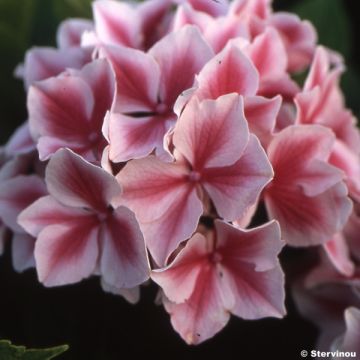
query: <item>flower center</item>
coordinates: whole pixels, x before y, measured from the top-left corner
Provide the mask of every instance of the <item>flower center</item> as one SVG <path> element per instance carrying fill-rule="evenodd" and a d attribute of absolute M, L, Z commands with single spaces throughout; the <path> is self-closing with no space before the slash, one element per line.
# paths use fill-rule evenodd
<path fill-rule="evenodd" d="M 201 174 L 197 171 L 191 171 L 189 174 L 189 181 L 192 182 L 198 182 L 200 180 L 201 176 Z"/>
<path fill-rule="evenodd" d="M 216 252 L 213 252 L 210 256 L 210 260 L 211 262 L 217 264 L 215 263 L 220 263 L 222 260 L 222 255 L 219 253 L 215 251 Z"/>
<path fill-rule="evenodd" d="M 157 103 L 156 110 L 155 108 L 156 113 L 161 115 L 165 114 L 168 110 L 168 106 L 167 105 L 163 103 L 159 103 L 158 105 Z"/>

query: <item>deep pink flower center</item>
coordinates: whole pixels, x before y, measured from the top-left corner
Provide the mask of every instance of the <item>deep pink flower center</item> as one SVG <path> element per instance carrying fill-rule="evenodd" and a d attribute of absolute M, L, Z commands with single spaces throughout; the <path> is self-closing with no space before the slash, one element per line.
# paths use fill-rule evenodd
<path fill-rule="evenodd" d="M 200 178 L 201 180 L 201 176 L 200 172 L 196 171 L 191 171 L 189 174 L 189 181 L 192 182 L 199 182 Z"/>
<path fill-rule="evenodd" d="M 168 107 L 167 105 L 163 103 L 159 103 L 158 105 L 157 103 L 156 110 L 155 108 L 156 113 L 162 115 L 168 112 Z"/>
<path fill-rule="evenodd" d="M 221 254 L 218 252 L 216 251 L 210 254 L 210 260 L 211 262 L 217 264 L 215 263 L 219 263 L 221 262 L 223 258 Z"/>

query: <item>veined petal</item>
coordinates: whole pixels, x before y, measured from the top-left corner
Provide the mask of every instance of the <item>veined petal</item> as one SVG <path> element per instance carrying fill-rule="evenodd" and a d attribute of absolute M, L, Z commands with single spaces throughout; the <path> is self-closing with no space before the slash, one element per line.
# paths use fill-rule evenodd
<path fill-rule="evenodd" d="M 196 233 L 188 243 L 183 250 L 182 249 L 175 259 L 170 265 L 163 269 L 153 270 L 150 277 L 165 291 L 166 296 L 171 302 L 178 303 L 182 303 L 189 299 L 193 292 L 203 263 L 207 256 L 209 250 L 207 242 L 203 235 Z"/>
<path fill-rule="evenodd" d="M 150 270 L 145 247 L 144 239 L 134 215 L 131 211 L 124 207 L 119 207 L 111 214 L 103 225 L 101 235 L 102 247 L 102 251 L 100 263 L 100 270 L 105 282 L 113 287 L 120 288 L 132 288 L 142 283 L 148 279 L 150 274 Z"/>
<path fill-rule="evenodd" d="M 166 213 L 170 206 L 177 202 L 188 188 L 187 179 L 189 171 L 186 167 L 173 163 L 167 163 L 160 160 L 154 156 L 149 156 L 143 159 L 132 160 L 122 169 L 116 177 L 122 188 L 123 192 L 120 203 L 128 207 L 135 212 L 138 219 L 142 222 L 150 222 L 157 219 Z"/>
<path fill-rule="evenodd" d="M 251 134 L 250 140 L 241 157 L 235 164 L 229 166 L 208 168 L 204 170 L 202 180 L 203 185 L 213 202 L 220 216 L 229 221 L 236 220 L 242 217 L 248 208 L 255 203 L 262 190 L 271 180 L 273 176 L 273 171 L 265 153 L 256 137 Z"/>
<path fill-rule="evenodd" d="M 244 55 L 238 46 L 234 42 L 230 42 L 221 52 L 214 57 L 206 64 L 197 77 L 197 80 L 199 89 L 196 94 L 201 99 L 215 99 L 223 95 L 231 93 L 237 93 L 244 96 L 254 96 L 257 90 L 259 83 L 259 77 L 256 69 L 249 59 Z"/>
<path fill-rule="evenodd" d="M 63 204 L 72 207 L 83 207 L 100 211 L 105 211 L 114 199 L 120 194 L 121 190 L 115 178 L 104 170 L 91 164 L 68 149 L 61 149 L 54 154 L 49 163 L 46 169 L 46 174 L 45 178 L 49 193 L 56 199 Z"/>
<path fill-rule="evenodd" d="M 197 285 L 189 299 L 183 303 L 179 304 L 165 302 L 165 308 L 170 313 L 172 326 L 188 344 L 198 344 L 212 337 L 222 329 L 226 325 L 230 318 L 230 312 L 224 307 L 223 303 L 222 284 L 215 267 L 211 266 L 203 266 L 198 276 Z"/>
<path fill-rule="evenodd" d="M 30 234 L 34 237 L 37 237 L 44 228 L 51 225 L 65 225 L 70 226 L 85 217 L 87 217 L 92 214 L 87 210 L 80 208 L 74 208 L 63 205 L 51 196 L 43 196 L 34 202 L 20 213 L 18 217 L 18 223 Z"/>
<path fill-rule="evenodd" d="M 213 56 L 213 52 L 209 46 L 205 41 L 196 27 L 188 25 L 184 27 L 180 30 L 169 34 L 156 43 L 149 51 L 149 54 L 155 58 L 159 65 L 161 73 L 160 88 L 159 96 L 162 102 L 172 107 L 180 93 L 193 85 L 195 79 L 195 75 L 198 74 L 206 62 Z"/>
<path fill-rule="evenodd" d="M 204 100 L 200 102 L 195 98 L 188 103 L 178 121 L 174 131 L 173 140 L 176 149 L 187 158 L 195 171 L 201 171 L 206 167 L 218 167 L 232 165 L 239 159 L 247 144 L 249 135 L 248 129 L 243 110 L 243 99 L 238 95 L 234 94 L 230 94 L 221 97 L 216 100 Z"/>
<path fill-rule="evenodd" d="M 83 140 L 89 133 L 89 124 L 94 106 L 94 98 L 91 89 L 87 83 L 77 77 L 71 76 L 63 76 L 38 82 L 30 88 L 28 98 L 29 123 L 31 132 L 35 137 L 46 136 L 64 137 L 70 139 L 79 139 Z"/>
<path fill-rule="evenodd" d="M 13 178 L 0 182 L 0 217 L 5 224 L 15 232 L 23 233 L 24 231 L 18 223 L 17 218 L 20 212 L 41 197 L 47 193 L 44 181 L 39 177 L 35 175 L 20 175 Z"/>
<path fill-rule="evenodd" d="M 111 113 L 109 116 L 109 134 L 110 150 L 109 155 L 111 160 L 115 162 L 121 162 L 144 157 L 148 155 L 156 148 L 163 148 L 163 142 L 164 136 L 170 126 L 170 124 L 176 121 L 175 115 L 167 119 L 161 116 L 153 116 L 137 118 L 115 113 Z"/>
<path fill-rule="evenodd" d="M 187 188 L 185 187 L 181 188 L 181 192 L 177 193 L 173 198 L 171 204 L 162 216 L 154 220 L 146 222 L 147 221 L 140 222 L 141 229 L 144 235 L 145 241 L 150 252 L 158 266 L 165 266 L 169 257 L 177 248 L 181 242 L 191 237 L 196 229 L 200 217 L 203 212 L 203 206 L 196 193 L 196 190 L 190 186 Z"/>
<path fill-rule="evenodd" d="M 98 223 L 94 219 L 90 217 L 69 226 L 63 225 L 50 225 L 40 232 L 35 245 L 35 256 L 36 264 L 39 280 L 46 286 L 57 286 L 79 282 L 93 273 L 95 269 L 99 251 L 98 248 Z"/>
<path fill-rule="evenodd" d="M 140 19 L 134 7 L 129 4 L 122 2 L 107 0 L 102 0 L 93 2 L 93 14 L 95 22 L 95 27 L 96 33 L 102 43 L 110 45 L 125 45 L 123 46 L 138 48 L 141 44 L 141 24 Z"/>
<path fill-rule="evenodd" d="M 112 110 L 116 112 L 128 113 L 145 112 L 154 112 L 157 104 L 160 78 L 160 69 L 153 57 L 141 51 L 124 47 L 116 47 L 106 46 L 102 51 L 102 55 L 106 57 L 111 63 L 117 78 L 117 91 L 113 109 Z"/>

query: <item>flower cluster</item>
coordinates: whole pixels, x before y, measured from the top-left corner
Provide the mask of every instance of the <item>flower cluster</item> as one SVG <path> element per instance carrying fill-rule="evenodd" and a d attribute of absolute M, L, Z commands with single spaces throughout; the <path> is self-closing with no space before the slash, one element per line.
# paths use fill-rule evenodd
<path fill-rule="evenodd" d="M 335 340 L 338 348 L 351 349 L 359 345 L 360 319 L 360 161 L 360 137 L 352 114 L 345 106 L 339 82 L 344 66 L 340 55 L 317 44 L 316 32 L 311 24 L 293 14 L 272 12 L 271 0 L 149 0 L 134 4 L 112 0 L 93 1 L 93 21 L 74 19 L 65 20 L 57 31 L 57 48 L 31 48 L 15 73 L 23 79 L 27 93 L 28 119 L 1 150 L 0 185 L 0 252 L 3 248 L 6 231 L 11 231 L 13 264 L 17 272 L 35 266 L 41 283 L 48 287 L 71 284 L 93 275 L 99 276 L 104 290 L 121 295 L 132 303 L 139 299 L 139 286 L 150 279 L 159 285 L 159 298 L 171 318 L 172 326 L 188 344 L 196 344 L 209 339 L 225 326 L 231 314 L 246 319 L 285 316 L 284 276 L 278 257 L 283 246 L 306 247 L 306 251 L 320 253 L 318 266 L 294 285 L 294 295 L 304 316 L 319 320 L 325 330 L 325 308 L 321 301 L 335 301 L 331 296 L 336 293 L 338 315 L 332 312 L 326 316 L 335 317 L 334 326 L 326 325 L 327 347 Z M 307 77 L 302 85 L 294 80 L 299 72 Z M 333 340 L 344 331 L 346 336 Z"/>

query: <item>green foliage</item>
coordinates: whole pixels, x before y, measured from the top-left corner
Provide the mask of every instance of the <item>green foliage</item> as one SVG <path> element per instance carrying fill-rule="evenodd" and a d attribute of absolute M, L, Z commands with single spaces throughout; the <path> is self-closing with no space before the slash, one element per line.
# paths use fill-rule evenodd
<path fill-rule="evenodd" d="M 346 10 L 344 6 L 343 0 L 302 0 L 294 6 L 292 10 L 300 16 L 301 18 L 310 20 L 314 25 L 319 35 L 319 39 L 320 43 L 337 50 L 346 57 L 350 55 L 352 40 L 350 24 Z"/>
<path fill-rule="evenodd" d="M 68 346 L 64 345 L 46 349 L 27 349 L 23 346 L 18 346 L 12 345 L 10 341 L 4 340 L 0 340 L 0 359 L 3 360 L 49 360 L 54 358 L 59 355 L 68 350 Z"/>

